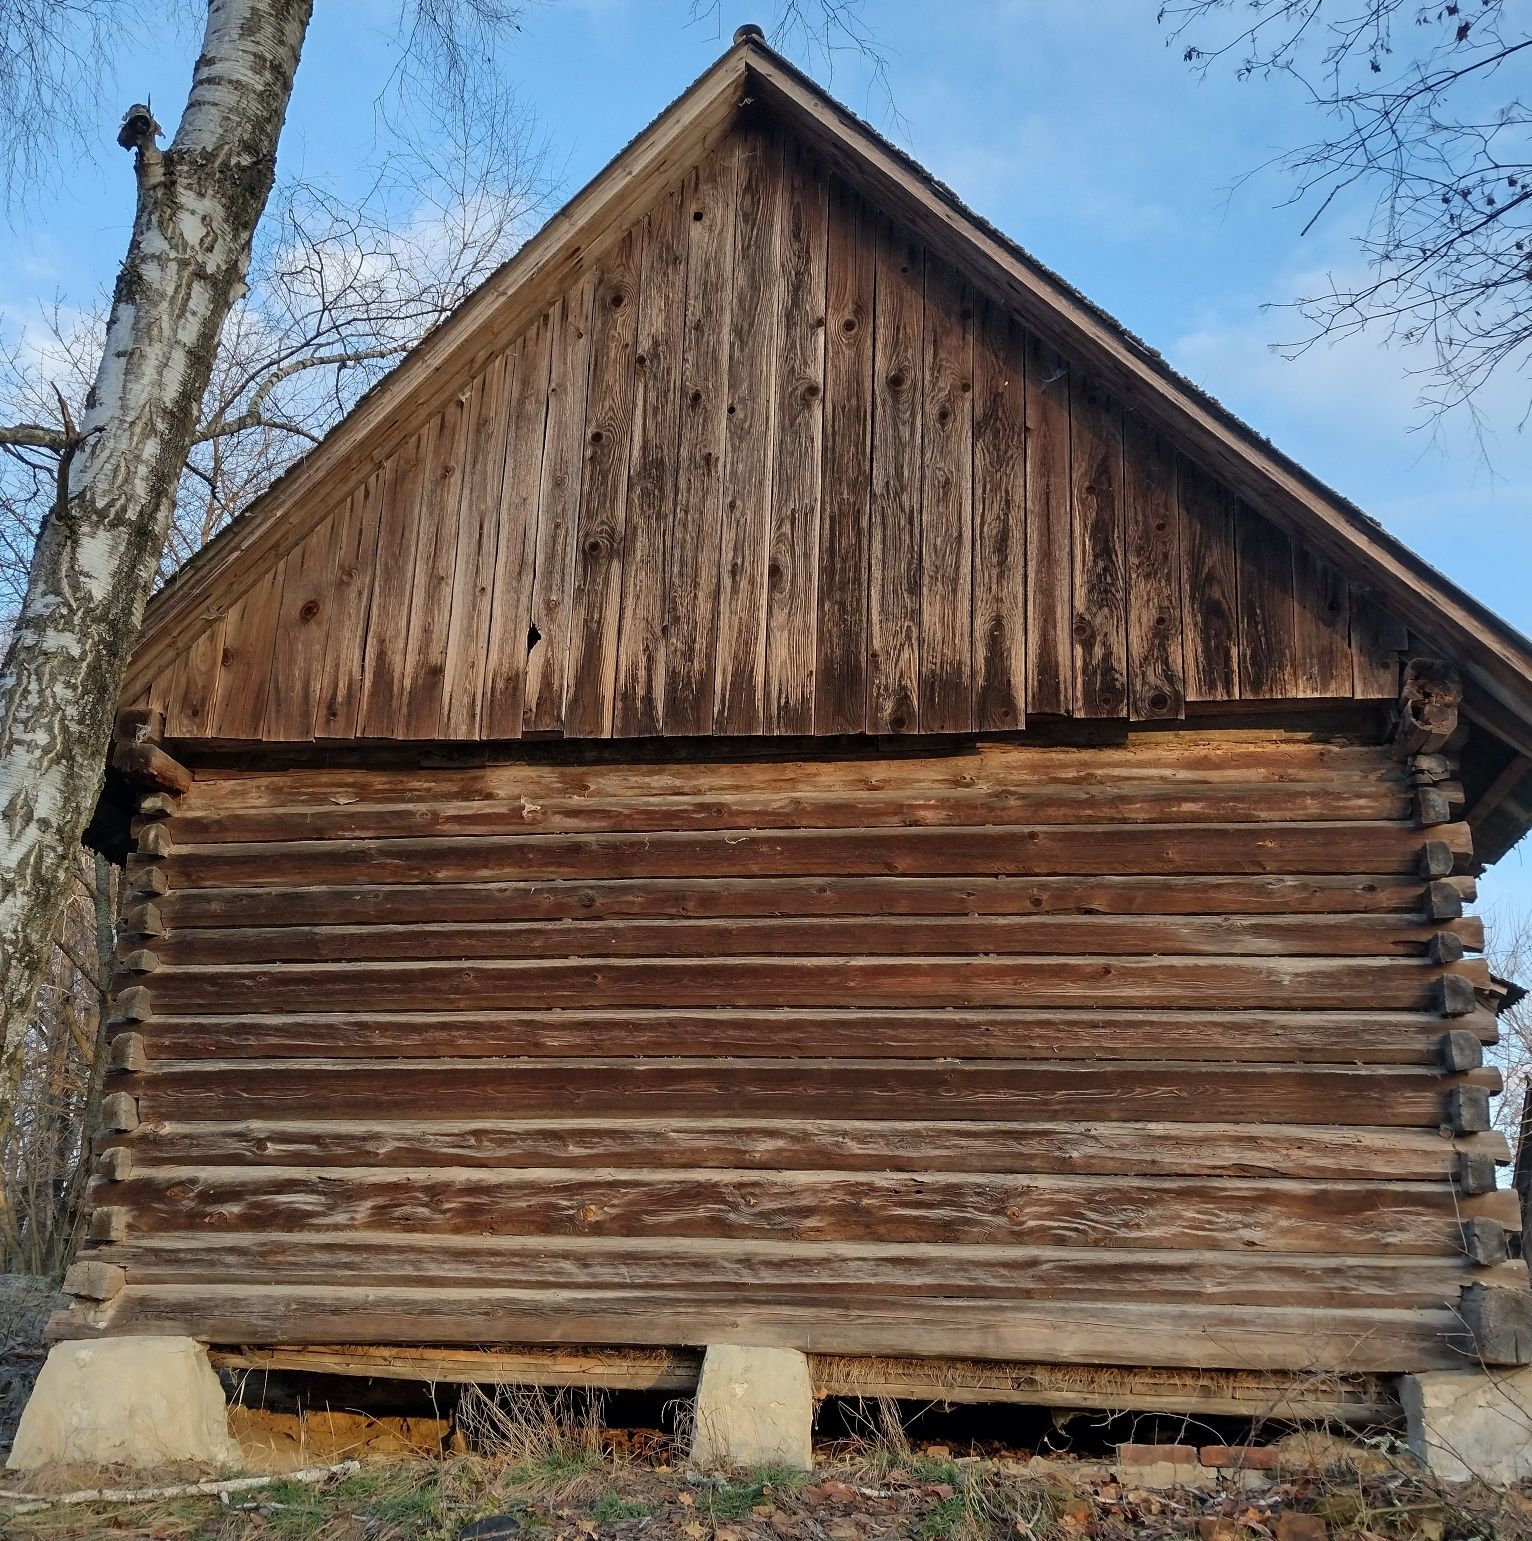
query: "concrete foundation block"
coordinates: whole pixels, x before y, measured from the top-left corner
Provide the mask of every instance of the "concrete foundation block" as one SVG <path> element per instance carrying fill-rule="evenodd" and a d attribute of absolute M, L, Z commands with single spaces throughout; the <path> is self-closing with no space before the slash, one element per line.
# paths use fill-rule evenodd
<path fill-rule="evenodd" d="M 1532 1478 L 1532 1368 L 1428 1372 L 1400 1377 L 1399 1391 L 1407 1422 L 1409 1449 L 1435 1476 L 1447 1481 L 1479 1480 L 1499 1486 Z"/>
<path fill-rule="evenodd" d="M 203 1345 L 184 1337 L 127 1336 L 88 1342 L 63 1342 L 52 1347 L 24 1410 L 7 1465 L 20 1471 L 55 1463 L 151 1468 L 176 1461 L 227 1468 L 238 1464 L 238 1450 L 229 1437 L 226 1399 Z"/>
<path fill-rule="evenodd" d="M 812 1389 L 807 1356 L 791 1349 L 710 1344 L 706 1351 L 696 1398 L 692 1462 L 700 1469 L 771 1466 L 805 1471 L 811 1469 Z"/>

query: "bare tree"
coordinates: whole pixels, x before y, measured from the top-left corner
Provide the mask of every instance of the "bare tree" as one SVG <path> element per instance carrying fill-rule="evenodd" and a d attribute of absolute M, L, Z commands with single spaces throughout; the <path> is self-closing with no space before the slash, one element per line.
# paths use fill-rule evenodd
<path fill-rule="evenodd" d="M 1306 208 L 1305 235 L 1325 218 L 1353 220 L 1366 274 L 1360 282 L 1338 281 L 1293 302 L 1308 324 L 1292 351 L 1372 327 L 1394 341 L 1426 350 L 1420 402 L 1431 417 L 1458 410 L 1482 422 L 1477 393 L 1498 372 L 1527 375 L 1532 351 L 1532 111 L 1522 94 L 1532 50 L 1524 14 L 1499 0 L 1167 0 L 1158 12 L 1170 40 L 1199 72 L 1227 66 L 1243 81 L 1292 80 L 1321 114 L 1326 131 L 1277 160 L 1295 178 L 1294 203 Z"/>
<path fill-rule="evenodd" d="M 246 293 L 226 318 L 180 481 L 161 563 L 163 577 L 191 556 L 321 437 L 404 353 L 513 253 L 545 195 L 545 155 L 529 116 L 505 100 L 486 131 L 465 123 L 447 125 L 455 137 L 425 154 L 397 153 L 361 199 L 343 200 L 314 183 L 277 187 L 255 240 Z M 29 428 L 0 447 L 0 618 L 16 613 L 37 532 L 56 496 L 61 461 L 83 409 L 106 328 L 107 305 L 80 310 L 52 303 L 0 361 L 0 420 Z"/>

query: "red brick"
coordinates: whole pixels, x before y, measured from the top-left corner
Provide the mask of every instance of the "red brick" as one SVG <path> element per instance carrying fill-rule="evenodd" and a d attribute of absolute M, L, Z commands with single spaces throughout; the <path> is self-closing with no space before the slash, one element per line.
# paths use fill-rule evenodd
<path fill-rule="evenodd" d="M 1267 1471 L 1279 1469 L 1280 1453 L 1275 1446 L 1261 1447 L 1216 1445 L 1202 1447 L 1200 1454 L 1201 1463 L 1206 1466 L 1226 1469 Z"/>
<path fill-rule="evenodd" d="M 1186 1445 L 1166 1445 L 1125 1443 L 1117 1446 L 1116 1455 L 1117 1464 L 1128 1466 L 1145 1466 L 1162 1463 L 1199 1465 L 1199 1453 L 1197 1447 Z"/>

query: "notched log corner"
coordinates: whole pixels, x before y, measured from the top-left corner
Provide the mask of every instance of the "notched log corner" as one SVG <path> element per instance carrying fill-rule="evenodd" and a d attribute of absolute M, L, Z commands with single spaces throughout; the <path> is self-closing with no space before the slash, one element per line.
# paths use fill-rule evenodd
<path fill-rule="evenodd" d="M 1416 658 L 1406 664 L 1399 704 L 1399 717 L 1394 739 L 1394 752 L 1402 758 L 1424 754 L 1435 754 L 1445 746 L 1456 730 L 1463 691 L 1461 676 L 1456 668 L 1443 660 Z"/>
<path fill-rule="evenodd" d="M 1465 1286 L 1460 1297 L 1458 1311 L 1469 1338 L 1468 1353 L 1487 1365 L 1520 1365 L 1532 1363 L 1532 1289 L 1508 1288 L 1479 1284 Z"/>

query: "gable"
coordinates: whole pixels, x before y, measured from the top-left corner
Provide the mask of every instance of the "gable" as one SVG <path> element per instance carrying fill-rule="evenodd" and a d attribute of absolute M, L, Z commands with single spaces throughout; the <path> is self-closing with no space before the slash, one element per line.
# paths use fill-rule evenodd
<path fill-rule="evenodd" d="M 1402 634 L 1356 584 L 1252 507 L 1080 364 L 1025 327 L 1004 303 L 774 122 L 746 115 L 628 226 L 513 339 L 487 352 L 416 425 L 379 432 L 350 480 L 315 491 L 326 507 L 297 542 L 244 572 L 145 683 L 172 737 L 269 741 L 984 731 L 1021 727 L 1029 715 L 1159 719 L 1208 703 L 1394 696 Z"/>

